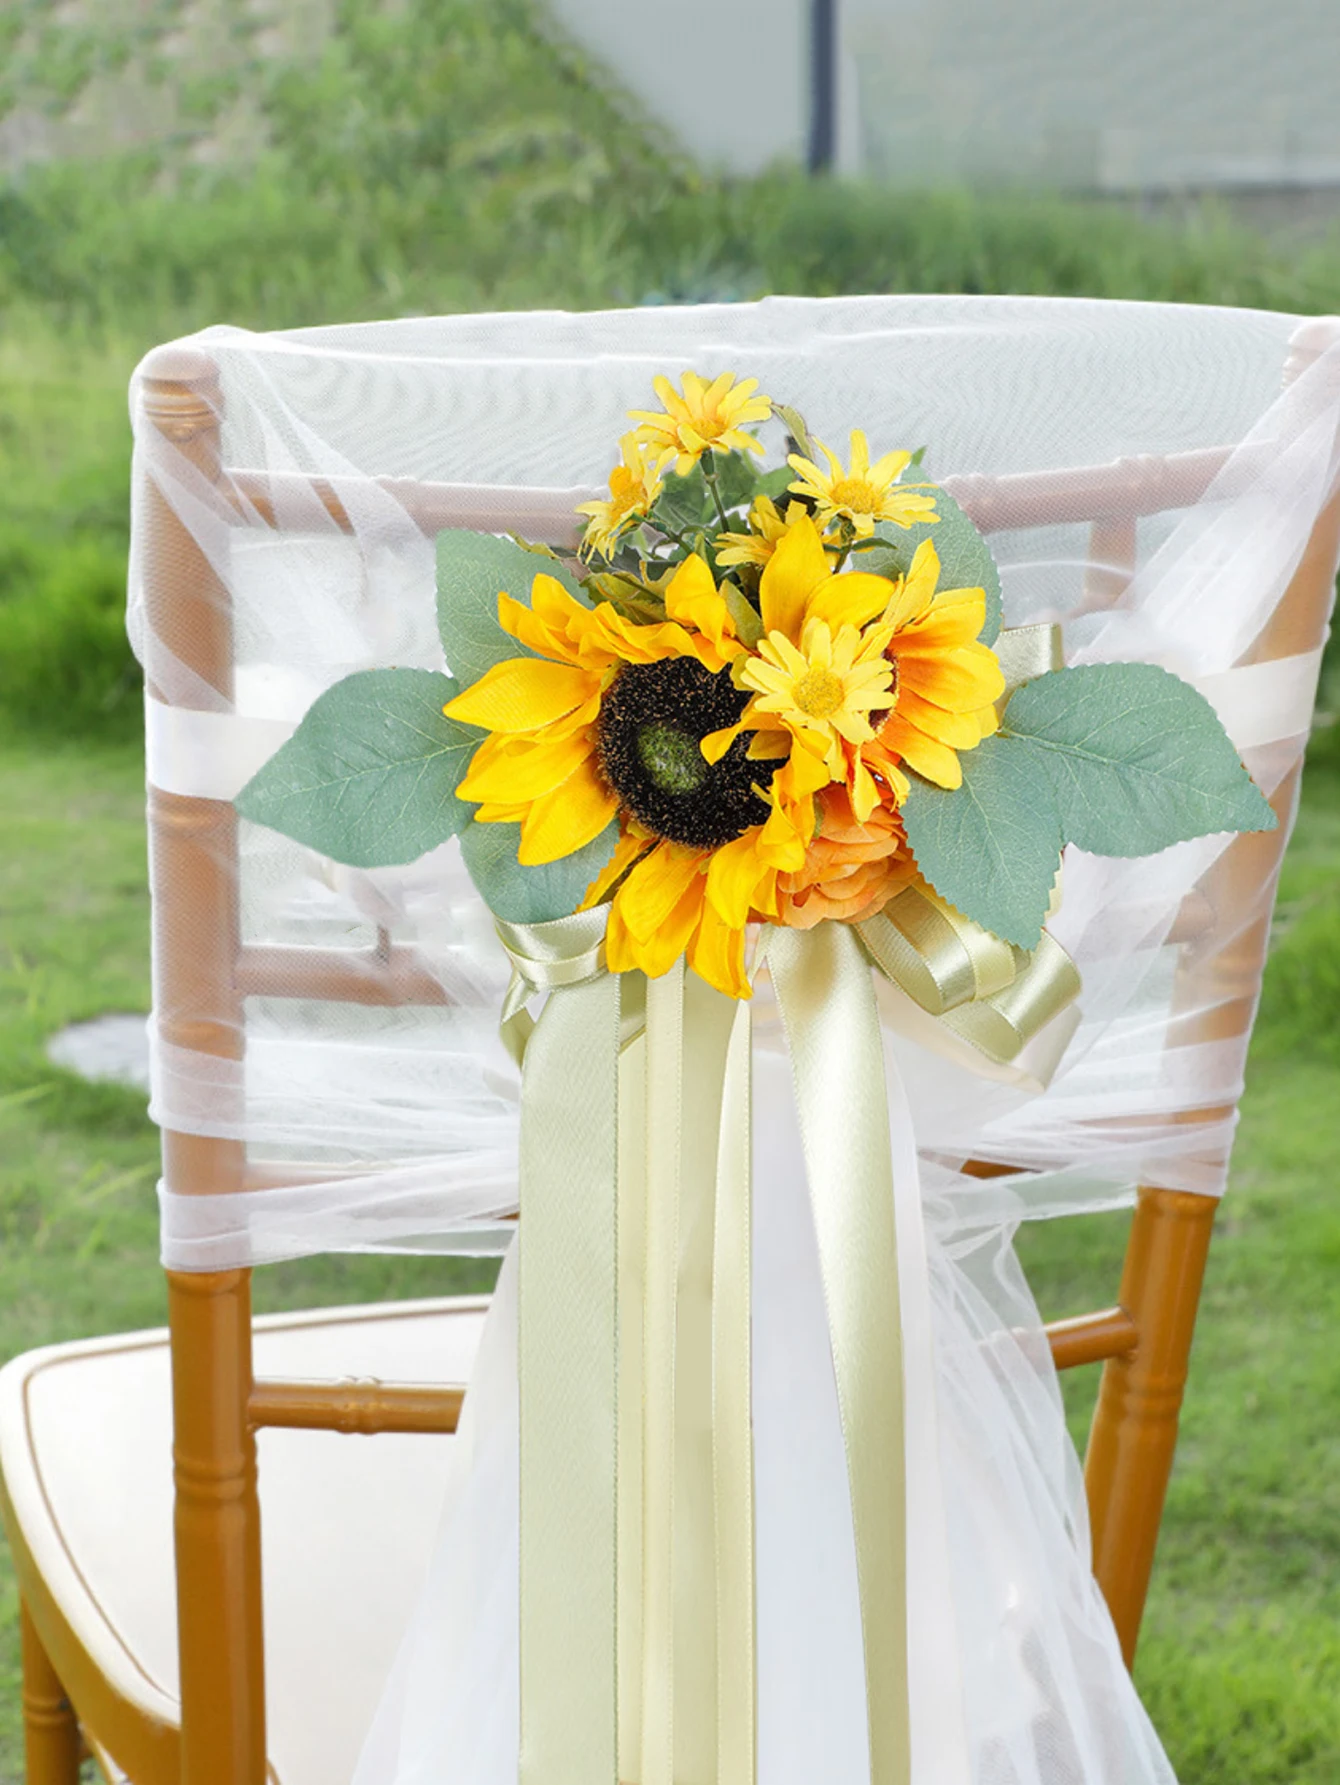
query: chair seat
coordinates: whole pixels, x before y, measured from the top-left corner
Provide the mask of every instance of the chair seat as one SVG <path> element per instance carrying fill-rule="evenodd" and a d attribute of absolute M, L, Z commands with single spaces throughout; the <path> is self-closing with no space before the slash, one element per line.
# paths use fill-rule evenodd
<path fill-rule="evenodd" d="M 179 1728 L 172 1504 L 170 1361 L 166 1329 L 49 1347 L 20 1356 L 0 1371 L 0 1463 L 20 1577 L 39 1575 L 58 1613 L 131 1718 Z M 334 1432 L 268 1429 L 258 1434 L 269 1757 L 276 1785 L 341 1785 L 348 1780 L 429 1559 L 440 1519 L 454 1439 L 430 1435 L 345 1436 Z M 256 1320 L 253 1363 L 257 1377 L 360 1378 L 442 1383 L 469 1379 L 487 1300 L 473 1298 L 315 1311 Z M 94 1725 L 99 1748 L 116 1744 Z M 76 1711 L 91 1719 L 72 1684 Z"/>

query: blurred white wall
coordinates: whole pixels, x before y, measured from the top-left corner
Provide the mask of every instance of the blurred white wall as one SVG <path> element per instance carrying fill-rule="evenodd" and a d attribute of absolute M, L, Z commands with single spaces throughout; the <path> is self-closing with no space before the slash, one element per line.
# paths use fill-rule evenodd
<path fill-rule="evenodd" d="M 705 166 L 752 174 L 778 161 L 804 161 L 809 131 L 809 0 L 652 0 L 547 0 L 558 22 L 668 127 L 689 152 Z"/>
<path fill-rule="evenodd" d="M 845 47 L 858 73 L 861 151 L 865 172 L 908 183 L 1018 183 L 1104 190 L 1325 186 L 1340 183 L 1340 0 L 1024 0 L 841 0 Z"/>
<path fill-rule="evenodd" d="M 987 0 L 838 0 L 838 169 L 911 184 L 1014 184 L 1108 191 L 1340 186 L 1340 0 Z M 639 97 L 702 163 L 748 173 L 779 159 L 804 162 L 810 126 L 809 0 L 547 0 L 565 28 Z"/>

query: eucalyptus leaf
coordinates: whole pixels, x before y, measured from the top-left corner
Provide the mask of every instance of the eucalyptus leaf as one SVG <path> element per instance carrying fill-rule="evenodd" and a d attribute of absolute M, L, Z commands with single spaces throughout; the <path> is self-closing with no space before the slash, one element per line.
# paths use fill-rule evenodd
<path fill-rule="evenodd" d="M 1032 750 L 998 734 L 960 755 L 964 783 L 958 790 L 943 790 L 915 777 L 901 811 L 908 841 L 922 874 L 942 897 L 967 916 L 1016 946 L 1030 949 L 1038 943 L 1059 864 L 1063 837 L 1046 781 L 1040 785 Z"/>
<path fill-rule="evenodd" d="M 928 486 L 934 495 L 939 520 L 919 523 L 904 530 L 883 522 L 875 530 L 876 546 L 858 548 L 851 560 L 853 568 L 893 578 L 907 573 L 917 548 L 927 537 L 933 542 L 941 567 L 938 586 L 943 589 L 983 587 L 986 598 L 986 621 L 980 636 L 982 643 L 993 644 L 999 633 L 1001 621 L 1000 585 L 998 571 L 985 540 L 961 508 L 941 487 Z"/>
<path fill-rule="evenodd" d="M 582 849 L 549 864 L 522 866 L 517 860 L 521 826 L 516 823 L 475 821 L 467 824 L 461 833 L 462 854 L 467 868 L 480 895 L 496 916 L 513 923 L 538 923 L 569 915 L 580 905 L 590 885 L 611 859 L 618 836 L 618 822 L 612 822 L 598 837 Z"/>
<path fill-rule="evenodd" d="M 1113 662 L 1051 672 L 1017 689 L 1005 710 L 1002 733 L 1032 751 L 1036 780 L 1049 783 L 1065 838 L 1093 853 L 1129 857 L 1151 854 L 1180 841 L 1212 833 L 1271 830 L 1277 824 L 1273 811 L 1246 771 L 1210 703 L 1185 681 L 1155 665 Z"/>
<path fill-rule="evenodd" d="M 352 674 L 318 697 L 294 734 L 244 787 L 234 803 L 242 817 L 276 830 L 341 862 L 361 868 L 411 862 L 457 833 L 470 821 L 473 808 L 454 794 L 484 733 L 446 717 L 441 709 L 460 692 L 458 682 L 437 672 L 414 669 L 382 669 Z"/>
<path fill-rule="evenodd" d="M 577 600 L 584 600 L 580 588 L 561 563 L 511 539 L 464 530 L 447 530 L 437 536 L 437 617 L 448 666 L 463 687 L 471 685 L 498 661 L 531 654 L 498 624 L 498 597 L 503 591 L 526 604 L 536 574 L 552 575 Z"/>

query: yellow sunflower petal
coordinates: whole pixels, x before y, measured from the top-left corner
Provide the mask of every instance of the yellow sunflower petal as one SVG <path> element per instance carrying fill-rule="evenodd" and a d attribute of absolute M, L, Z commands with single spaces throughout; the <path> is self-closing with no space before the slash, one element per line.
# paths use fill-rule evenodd
<path fill-rule="evenodd" d="M 950 711 L 972 711 L 997 699 L 1004 690 L 1004 678 L 994 654 L 986 647 L 974 645 L 922 656 L 914 649 L 905 655 L 901 652 L 901 639 L 896 646 L 900 686 L 908 688 Z"/>
<path fill-rule="evenodd" d="M 789 757 L 793 741 L 790 731 L 759 729 L 755 733 L 746 753 L 749 760 L 779 760 Z"/>
<path fill-rule="evenodd" d="M 632 934 L 645 943 L 663 924 L 700 873 L 703 853 L 663 842 L 634 869 L 617 896 L 622 917 Z"/>
<path fill-rule="evenodd" d="M 706 734 L 700 742 L 700 749 L 706 761 L 710 764 L 715 764 L 723 758 L 735 740 L 745 728 L 743 722 Z"/>
<path fill-rule="evenodd" d="M 904 626 L 898 634 L 900 651 L 914 642 L 923 650 L 946 650 L 975 642 L 985 622 L 986 612 L 984 590 L 940 592 L 927 610 Z"/>
<path fill-rule="evenodd" d="M 852 765 L 849 784 L 852 809 L 859 823 L 865 824 L 879 802 L 879 790 L 873 777 L 859 754 Z"/>
<path fill-rule="evenodd" d="M 769 632 L 778 631 L 793 640 L 798 639 L 811 595 L 829 576 L 829 567 L 818 532 L 808 515 L 802 515 L 786 532 L 763 571 L 760 583 L 760 604 L 764 629 Z"/>
<path fill-rule="evenodd" d="M 571 662 L 577 662 L 576 652 L 561 628 L 550 626 L 528 606 L 502 591 L 498 597 L 498 617 L 500 626 L 529 650 L 549 659 Z"/>
<path fill-rule="evenodd" d="M 476 752 L 466 775 L 457 788 L 458 797 L 467 800 L 520 803 L 534 800 L 565 781 L 594 750 L 590 738 L 579 733 L 556 741 L 527 739 L 502 742 L 495 737 L 486 741 Z"/>
<path fill-rule="evenodd" d="M 647 837 L 631 829 L 625 829 L 618 842 L 611 860 L 590 885 L 579 909 L 587 910 L 603 902 L 615 884 L 649 846 Z"/>
<path fill-rule="evenodd" d="M 910 791 L 910 783 L 892 755 L 885 749 L 885 734 L 881 734 L 875 744 L 864 748 L 862 752 L 862 760 L 871 771 L 884 779 L 891 789 L 895 803 L 901 805 L 906 799 Z"/>
<path fill-rule="evenodd" d="M 758 855 L 758 835 L 756 831 L 747 831 L 739 837 L 715 850 L 710 857 L 706 880 L 706 896 L 724 922 L 734 928 L 743 928 L 754 902 L 757 888 L 768 872 L 767 866 Z"/>
<path fill-rule="evenodd" d="M 900 687 L 898 698 L 898 711 L 901 717 L 925 733 L 956 749 L 967 749 L 975 746 L 983 735 L 978 711 L 952 712 L 927 700 L 907 685 Z M 986 708 L 993 714 L 995 708 Z"/>
<path fill-rule="evenodd" d="M 880 742 L 906 762 L 910 768 L 927 779 L 946 789 L 955 789 L 962 785 L 962 771 L 955 751 L 901 718 L 896 711 L 881 733 Z"/>
<path fill-rule="evenodd" d="M 517 860 L 524 866 L 543 864 L 570 855 L 596 839 L 617 813 L 619 799 L 598 774 L 593 760 L 587 757 L 565 781 L 532 803 L 523 821 Z"/>
<path fill-rule="evenodd" d="M 834 630 L 845 624 L 860 629 L 883 614 L 894 592 L 894 585 L 889 579 L 864 572 L 852 572 L 827 578 L 810 596 L 806 618 L 826 620 Z"/>
<path fill-rule="evenodd" d="M 446 715 L 491 731 L 518 732 L 533 730 L 562 718 L 588 699 L 598 681 L 587 668 L 529 658 L 513 658 L 494 665 L 486 674 L 444 708 Z"/>
<path fill-rule="evenodd" d="M 906 577 L 895 586 L 895 592 L 883 617 L 886 623 L 892 624 L 900 630 L 917 618 L 930 604 L 933 598 L 940 571 L 940 561 L 931 540 L 924 540 L 916 549 Z"/>
<path fill-rule="evenodd" d="M 664 845 L 633 872 L 615 897 L 607 930 L 607 962 L 614 972 L 635 967 L 655 978 L 664 974 L 685 951 L 703 912 L 705 878 L 698 870 L 702 857 L 698 852 L 676 850 L 674 845 Z M 664 909 L 664 914 L 647 935 L 638 934 L 628 925 L 629 895 L 636 899 L 635 883 L 642 871 L 660 856 L 673 852 L 687 857 L 693 872 L 680 888 L 677 898 Z M 618 945 L 611 954 L 610 935 L 615 933 Z M 672 882 L 662 882 L 662 892 L 671 889 Z"/>
<path fill-rule="evenodd" d="M 687 951 L 689 965 L 707 982 L 726 995 L 747 1000 L 752 994 L 744 968 L 744 930 L 727 926 L 709 903 L 704 902 L 699 925 Z"/>
<path fill-rule="evenodd" d="M 676 571 L 665 592 L 666 613 L 670 620 L 697 631 L 709 640 L 723 660 L 738 654 L 744 648 L 736 639 L 734 622 L 706 563 L 694 553 Z"/>

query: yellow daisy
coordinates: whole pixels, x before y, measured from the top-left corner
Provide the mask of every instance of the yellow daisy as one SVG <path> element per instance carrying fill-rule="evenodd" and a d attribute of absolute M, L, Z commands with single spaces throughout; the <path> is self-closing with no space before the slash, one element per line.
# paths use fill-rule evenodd
<path fill-rule="evenodd" d="M 624 532 L 647 516 L 661 492 L 663 484 L 654 454 L 638 442 L 636 434 L 630 431 L 621 441 L 622 463 L 614 467 L 609 478 L 610 498 L 580 505 L 575 512 L 589 516 L 581 549 L 582 555 L 588 557 L 596 553 L 608 558 Z"/>
<path fill-rule="evenodd" d="M 787 529 L 762 572 L 758 591 L 764 635 L 753 653 L 739 656 L 733 674 L 737 684 L 753 696 L 736 723 L 704 738 L 701 750 L 714 761 L 747 729 L 757 734 L 748 751 L 754 759 L 787 756 L 786 772 L 776 776 L 786 813 L 802 826 L 813 821 L 813 796 L 820 787 L 848 772 L 843 743 L 857 744 L 875 737 L 871 714 L 887 703 L 894 670 L 881 656 L 893 633 L 883 624 L 868 639 L 862 636 L 896 596 L 898 585 L 886 578 L 858 571 L 835 575 L 815 524 L 803 513 Z M 870 810 L 877 796 L 868 771 L 860 770 L 863 788 L 868 783 Z"/>
<path fill-rule="evenodd" d="M 977 640 L 986 616 L 982 589 L 938 590 L 939 560 L 929 540 L 918 547 L 906 578 L 897 581 L 865 573 L 833 574 L 814 523 L 806 515 L 787 531 L 762 574 L 759 592 L 764 634 L 754 652 L 737 656 L 732 673 L 738 685 L 756 692 L 736 723 L 703 739 L 702 751 L 711 760 L 746 729 L 757 733 L 748 751 L 753 758 L 789 754 L 786 770 L 773 778 L 786 814 L 796 821 L 813 811 L 812 794 L 831 780 L 845 780 L 856 817 L 863 824 L 885 794 L 899 805 L 910 790 L 903 764 L 944 787 L 962 784 L 957 752 L 972 747 L 996 727 L 995 706 L 1005 684 L 995 654 Z M 798 775 L 805 777 L 806 791 L 789 792 Z"/>
<path fill-rule="evenodd" d="M 633 411 L 629 415 L 640 424 L 633 434 L 638 442 L 656 456 L 661 470 L 673 459 L 676 475 L 685 476 L 706 452 L 739 450 L 761 454 L 764 449 L 756 439 L 742 431 L 745 425 L 767 420 L 773 411 L 769 398 L 753 396 L 758 384 L 756 379 L 736 380 L 733 373 L 723 372 L 711 383 L 690 370 L 682 376 L 682 396 L 663 375 L 654 380 L 654 390 L 664 406 L 664 413 Z"/>
<path fill-rule="evenodd" d="M 787 529 L 807 511 L 799 502 L 789 502 L 785 519 L 767 496 L 759 496 L 754 500 L 749 513 L 749 533 L 724 532 L 718 535 L 716 546 L 716 559 L 719 566 L 726 567 L 753 565 L 759 567 L 766 565 Z"/>
<path fill-rule="evenodd" d="M 856 537 L 870 537 L 877 522 L 888 521 L 904 529 L 914 524 L 938 520 L 933 497 L 917 487 L 898 487 L 897 480 L 912 458 L 905 450 L 889 453 L 871 465 L 866 435 L 860 430 L 851 431 L 851 466 L 845 471 L 838 459 L 823 442 L 817 442 L 830 467 L 826 473 L 814 461 L 792 454 L 787 463 L 801 475 L 789 488 L 792 493 L 809 498 L 816 504 L 815 519 L 822 528 L 839 518 L 849 523 Z"/>
<path fill-rule="evenodd" d="M 849 623 L 835 629 L 824 619 L 810 618 L 804 626 L 798 647 L 780 632 L 771 633 L 759 643 L 757 655 L 744 661 L 738 683 L 757 694 L 748 711 L 753 719 L 774 716 L 793 732 L 808 734 L 805 740 L 820 750 L 834 780 L 844 775 L 843 742 L 862 744 L 876 736 L 869 719 L 873 709 L 887 710 L 894 670 L 883 654 L 893 635 L 893 628 L 879 625 L 862 633 Z"/>

